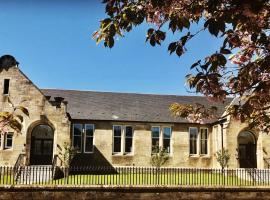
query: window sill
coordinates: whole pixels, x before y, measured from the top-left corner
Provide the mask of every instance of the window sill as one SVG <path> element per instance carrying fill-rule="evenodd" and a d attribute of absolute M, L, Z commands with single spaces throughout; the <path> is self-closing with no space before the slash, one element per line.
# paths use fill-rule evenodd
<path fill-rule="evenodd" d="M 93 151 L 91 152 L 82 152 L 85 154 L 93 154 L 95 152 Z"/>
<path fill-rule="evenodd" d="M 191 158 L 199 158 L 201 156 L 198 154 L 193 154 L 188 156 Z"/>
<path fill-rule="evenodd" d="M 207 154 L 201 155 L 202 158 L 206 158 L 207 159 L 211 158 L 211 156 Z"/>
<path fill-rule="evenodd" d="M 121 153 L 113 153 L 112 156 L 134 156 L 134 154 L 132 153 L 123 153 L 125 154 Z"/>

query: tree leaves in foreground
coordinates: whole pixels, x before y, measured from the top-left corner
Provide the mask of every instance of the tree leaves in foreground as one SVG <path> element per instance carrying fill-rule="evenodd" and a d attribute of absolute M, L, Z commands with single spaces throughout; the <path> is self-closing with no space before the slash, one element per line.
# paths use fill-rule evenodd
<path fill-rule="evenodd" d="M 23 114 L 29 117 L 29 114 L 28 109 L 21 105 L 19 105 L 17 106 L 12 103 L 8 96 L 8 103 L 10 106 L 12 111 L 8 112 L 0 112 L 0 132 L 3 134 L 7 133 L 9 130 L 9 128 L 11 128 L 17 132 L 20 132 L 22 128 L 22 123 L 24 120 Z"/>
<path fill-rule="evenodd" d="M 187 44 L 190 40 L 203 31 L 207 31 L 214 36 L 222 38 L 223 42 L 218 51 L 201 60 L 195 62 L 191 67 L 191 74 L 187 75 L 187 82 L 191 90 L 204 95 L 211 101 L 219 102 L 223 102 L 227 96 L 233 96 L 239 99 L 227 108 L 227 114 L 231 115 L 242 122 L 248 122 L 251 127 L 257 127 L 266 132 L 270 131 L 269 103 L 270 95 L 269 91 L 270 83 L 270 39 L 269 35 L 270 29 L 269 25 L 270 21 L 270 2 L 266 0 L 255 0 L 251 1 L 245 0 L 160 0 L 104 0 L 108 17 L 100 22 L 100 29 L 92 35 L 98 43 L 102 41 L 106 47 L 112 48 L 116 37 L 121 37 L 127 32 L 131 31 L 136 26 L 140 25 L 145 22 L 154 26 L 147 31 L 146 41 L 153 46 L 159 45 L 166 39 L 166 35 L 171 32 L 177 35 L 179 39 L 175 41 L 170 41 L 168 48 L 169 54 L 175 54 L 179 57 L 185 53 Z M 171 109 L 176 116 L 184 116 L 191 119 L 195 116 L 207 117 L 208 108 L 201 106 L 198 110 L 195 105 L 190 105 L 172 104 Z M 192 33 L 190 28 L 193 23 L 200 24 L 204 24 L 199 29 Z M 208 117 L 213 116 L 210 113 Z"/>

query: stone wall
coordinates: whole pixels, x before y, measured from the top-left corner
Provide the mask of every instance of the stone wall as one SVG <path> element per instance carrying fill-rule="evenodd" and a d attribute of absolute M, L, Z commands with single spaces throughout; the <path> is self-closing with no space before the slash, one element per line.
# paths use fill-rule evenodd
<path fill-rule="evenodd" d="M 47 124 L 51 126 L 54 130 L 54 146 L 53 150 L 54 154 L 58 154 L 64 142 L 70 142 L 70 122 L 67 116 L 66 111 L 66 105 L 62 102 L 59 108 L 51 104 L 37 87 L 16 67 L 12 67 L 7 70 L 2 70 L 0 74 L 0 92 L 3 88 L 4 79 L 10 79 L 9 95 L 0 94 L 0 111 L 10 111 L 11 109 L 7 101 L 7 95 L 15 105 L 22 105 L 28 109 L 30 116 L 24 116 L 23 128 L 20 133 L 14 133 L 13 141 L 13 145 L 12 149 L 3 149 L 3 142 L 4 138 L 2 136 L 2 143 L 0 153 L 0 165 L 14 165 L 20 153 L 26 153 L 26 163 L 29 164 L 30 151 L 31 141 L 31 132 L 36 125 L 41 124 Z M 22 103 L 20 102 L 25 101 Z"/>
<path fill-rule="evenodd" d="M 128 188 L 106 187 L 108 188 L 100 187 L 16 187 L 14 188 L 0 188 L 0 200 L 8 200 L 12 199 L 17 200 L 21 199 L 34 200 L 40 200 L 44 199 L 49 200 L 59 200 L 66 199 L 79 200 L 83 199 L 85 200 L 89 199 L 93 200 L 97 199 L 108 200 L 118 199 L 133 200 L 146 200 L 150 199 L 153 200 L 168 199 L 191 200 L 198 200 L 196 199 L 205 200 L 232 200 L 230 199 L 239 200 L 266 200 L 270 199 L 270 188 L 218 188 L 214 187 L 210 188 L 204 187 L 198 187 L 194 188 L 190 187 L 176 188 L 166 188 L 168 187 L 160 188 Z"/>
<path fill-rule="evenodd" d="M 189 153 L 189 127 L 205 127 L 207 126 L 200 126 L 192 124 L 179 124 L 157 123 L 123 122 L 99 121 L 77 121 L 72 122 L 77 123 L 94 124 L 95 128 L 94 139 L 94 153 L 77 155 L 77 159 L 73 163 L 81 163 L 84 165 L 90 165 L 103 163 L 103 165 L 126 166 L 151 166 L 150 159 L 151 161 L 151 126 L 159 126 L 161 127 L 168 126 L 172 127 L 171 146 L 171 151 L 168 162 L 163 166 L 178 167 L 192 167 L 211 168 L 213 159 L 214 159 L 212 152 L 212 140 L 211 127 L 207 127 L 209 132 L 209 155 L 199 155 L 201 154 L 190 156 Z M 133 127 L 134 134 L 133 135 L 133 152 L 130 154 L 113 154 L 112 150 L 113 136 L 113 125 L 128 125 Z"/>

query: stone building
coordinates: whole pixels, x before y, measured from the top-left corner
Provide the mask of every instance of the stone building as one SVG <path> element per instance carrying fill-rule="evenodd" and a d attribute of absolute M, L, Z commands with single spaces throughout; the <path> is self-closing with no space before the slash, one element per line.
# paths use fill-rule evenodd
<path fill-rule="evenodd" d="M 30 116 L 24 116 L 23 127 L 20 133 L 15 133 L 11 128 L 7 134 L 1 135 L 0 142 L 0 165 L 14 165 L 21 154 L 25 158 L 25 165 L 51 165 L 54 158 L 58 158 L 57 162 L 60 166 L 65 144 L 71 144 L 79 150 L 73 161 L 73 165 L 132 166 L 150 166 L 150 159 L 153 152 L 153 146 L 157 144 L 167 150 L 170 159 L 165 165 L 175 167 L 189 167 L 212 168 L 219 167 L 214 154 L 223 146 L 228 149 L 231 156 L 228 168 L 268 168 L 267 159 L 270 148 L 270 140 L 269 135 L 253 130 L 249 130 L 247 125 L 228 118 L 222 121 L 213 120 L 203 125 L 191 123 L 184 119 L 172 117 L 168 108 L 170 104 L 175 102 L 184 103 L 200 103 L 206 105 L 210 104 L 205 97 L 143 94 L 82 91 L 50 89 L 40 89 L 19 69 L 13 57 L 3 55 L 0 59 L 1 68 L 0 77 L 0 86 L 1 96 L 0 105 L 1 111 L 10 111 L 11 108 L 7 100 L 8 96 L 15 105 L 21 104 L 29 110 Z M 218 109 L 218 115 L 222 116 L 226 105 L 231 103 L 233 99 L 229 99 L 223 104 L 214 104 Z"/>

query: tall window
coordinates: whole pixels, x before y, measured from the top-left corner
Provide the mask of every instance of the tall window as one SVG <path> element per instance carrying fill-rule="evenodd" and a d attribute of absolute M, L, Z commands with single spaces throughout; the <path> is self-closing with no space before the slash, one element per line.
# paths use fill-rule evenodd
<path fill-rule="evenodd" d="M 117 126 L 113 126 L 113 153 L 121 153 L 121 143 L 122 139 L 121 141 L 122 133 L 121 135 L 122 130 L 122 126 L 121 126 L 115 125 Z"/>
<path fill-rule="evenodd" d="M 208 154 L 208 129 L 206 128 L 201 128 L 200 131 L 200 154 Z"/>
<path fill-rule="evenodd" d="M 13 142 L 13 133 L 7 133 L 5 137 L 5 143 L 4 147 L 5 149 L 9 149 L 12 148 Z"/>
<path fill-rule="evenodd" d="M 193 154 L 197 154 L 197 146 L 198 132 L 198 128 L 194 127 L 190 127 L 189 130 L 189 139 L 190 137 L 189 141 L 190 141 L 189 143 L 190 151 L 189 151 L 191 155 Z"/>
<path fill-rule="evenodd" d="M 113 153 L 122 154 L 128 154 L 133 152 L 133 127 L 131 126 L 114 125 L 113 128 Z"/>
<path fill-rule="evenodd" d="M 154 152 L 156 149 L 156 147 L 159 147 L 159 143 L 160 129 L 159 127 L 152 127 L 151 131 L 152 133 L 152 153 L 156 153 Z"/>
<path fill-rule="evenodd" d="M 4 85 L 3 90 L 3 94 L 7 95 L 8 93 L 9 95 L 9 87 L 10 79 L 4 79 Z"/>
<path fill-rule="evenodd" d="M 171 140 L 171 127 L 164 127 L 163 130 L 163 148 L 168 152 L 166 153 L 170 153 L 171 149 L 170 148 L 171 144 L 170 146 Z"/>
<path fill-rule="evenodd" d="M 93 152 L 93 146 L 94 148 L 93 143 L 94 129 L 94 125 L 90 124 L 86 124 L 85 127 L 85 135 L 84 150 L 86 153 L 90 153 Z"/>
<path fill-rule="evenodd" d="M 132 152 L 133 144 L 133 130 L 131 126 L 126 126 L 125 129 L 125 153 L 130 153 Z"/>
<path fill-rule="evenodd" d="M 73 147 L 77 149 L 81 152 L 82 150 L 82 139 L 83 125 L 81 124 L 74 124 L 73 127 Z"/>

